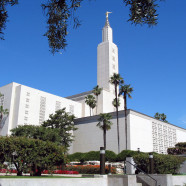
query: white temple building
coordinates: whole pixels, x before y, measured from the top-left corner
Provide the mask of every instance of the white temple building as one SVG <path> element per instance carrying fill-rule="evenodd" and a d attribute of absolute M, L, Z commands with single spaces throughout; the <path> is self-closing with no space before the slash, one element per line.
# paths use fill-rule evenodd
<path fill-rule="evenodd" d="M 85 96 L 93 93 L 90 91 L 75 95 L 65 98 L 19 84 L 14 82 L 6 85 L 0 88 L 0 92 L 5 96 L 1 96 L 0 105 L 9 110 L 9 114 L 7 118 L 3 118 L 0 124 L 0 136 L 10 135 L 10 130 L 20 125 L 30 124 L 31 125 L 40 125 L 43 121 L 47 120 L 50 114 L 55 113 L 55 111 L 65 107 L 67 112 L 73 113 L 76 117 L 75 123 L 78 129 L 78 130 L 74 132 L 75 139 L 70 148 L 69 153 L 79 152 L 98 151 L 101 146 L 103 146 L 103 132 L 96 126 L 99 113 L 111 113 L 113 125 L 107 133 L 107 149 L 118 153 L 117 142 L 117 137 L 116 116 L 115 109 L 112 102 L 115 97 L 114 86 L 109 83 L 109 80 L 113 73 L 119 73 L 118 56 L 118 48 L 113 42 L 113 34 L 108 19 L 108 13 L 107 13 L 105 26 L 103 27 L 102 34 L 102 41 L 97 48 L 97 84 L 104 89 L 98 99 L 97 115 L 90 116 L 88 105 L 85 104 Z M 186 130 L 171 124 L 163 122 L 136 111 L 128 109 L 127 112 L 128 123 L 127 124 L 128 131 L 127 132 L 127 143 L 128 149 L 135 150 L 139 147 L 141 151 L 148 152 L 152 151 L 160 153 L 166 153 L 168 147 L 173 147 L 177 142 L 186 142 Z M 119 108 L 120 148 L 122 150 L 126 149 L 125 130 L 125 115 L 123 110 L 124 106 L 122 97 L 119 97 L 121 104 Z"/>

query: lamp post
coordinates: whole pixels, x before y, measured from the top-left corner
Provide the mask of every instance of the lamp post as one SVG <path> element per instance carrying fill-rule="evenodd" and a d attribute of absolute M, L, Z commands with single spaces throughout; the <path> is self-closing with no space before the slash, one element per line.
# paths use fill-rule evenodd
<path fill-rule="evenodd" d="M 152 174 L 154 173 L 154 165 L 153 154 L 151 153 L 149 153 L 149 173 Z"/>
<path fill-rule="evenodd" d="M 140 152 L 140 148 L 137 148 L 138 152 L 139 154 Z"/>
<path fill-rule="evenodd" d="M 105 174 L 105 148 L 104 147 L 100 147 L 100 174 L 103 175 Z"/>

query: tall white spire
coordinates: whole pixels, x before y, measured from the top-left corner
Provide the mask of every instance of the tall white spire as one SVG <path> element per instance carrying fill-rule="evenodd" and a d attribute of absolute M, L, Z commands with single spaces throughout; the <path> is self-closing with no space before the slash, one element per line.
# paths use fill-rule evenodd
<path fill-rule="evenodd" d="M 104 89 L 108 91 L 113 93 L 113 87 L 109 82 L 110 77 L 114 74 L 112 73 L 118 73 L 118 50 L 117 46 L 113 43 L 112 38 L 112 29 L 110 26 L 108 16 L 110 12 L 106 12 L 106 22 L 102 30 L 102 42 L 98 45 L 97 52 L 97 84 Z"/>
<path fill-rule="evenodd" d="M 107 42 L 108 41 L 113 42 L 112 29 L 110 26 L 108 18 L 108 15 L 112 12 L 108 12 L 107 10 L 106 15 L 106 20 L 105 25 L 102 30 L 102 40 L 103 42 Z"/>

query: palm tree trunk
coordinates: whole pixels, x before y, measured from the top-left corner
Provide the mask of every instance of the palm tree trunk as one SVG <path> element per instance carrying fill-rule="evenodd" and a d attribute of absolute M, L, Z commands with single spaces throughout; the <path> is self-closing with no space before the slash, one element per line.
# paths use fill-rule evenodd
<path fill-rule="evenodd" d="M 118 112 L 118 102 L 117 89 L 117 85 L 115 82 L 115 90 L 116 104 L 116 109 L 117 123 L 117 130 L 118 144 L 118 155 L 120 152 L 120 142 L 119 129 L 119 125 Z"/>
<path fill-rule="evenodd" d="M 128 143 L 127 138 L 127 102 L 126 93 L 124 93 L 124 104 L 125 118 L 125 130 L 126 144 L 126 151 L 128 149 L 127 144 Z"/>
<path fill-rule="evenodd" d="M 103 137 L 104 135 L 104 147 L 106 151 L 106 131 L 105 127 L 103 131 L 104 133 Z"/>
<path fill-rule="evenodd" d="M 97 101 L 96 108 L 96 114 L 97 116 L 97 112 L 98 102 L 98 96 L 96 96 L 96 103 Z"/>

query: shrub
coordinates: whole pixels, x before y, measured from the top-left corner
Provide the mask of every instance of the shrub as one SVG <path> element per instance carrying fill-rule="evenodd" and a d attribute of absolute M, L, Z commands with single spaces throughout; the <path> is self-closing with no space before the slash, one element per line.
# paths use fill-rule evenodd
<path fill-rule="evenodd" d="M 86 153 L 77 152 L 76 153 L 68 155 L 67 158 L 68 159 L 70 160 L 68 161 L 78 161 L 82 162 L 83 161 L 83 157 L 85 154 Z"/>
<path fill-rule="evenodd" d="M 175 148 L 168 148 L 167 151 L 168 154 L 177 155 L 181 154 L 185 154 L 186 152 L 186 142 L 179 142 L 181 143 L 177 143 L 175 146 Z"/>
<path fill-rule="evenodd" d="M 87 161 L 99 161 L 100 159 L 100 151 L 91 151 L 89 152 L 84 153 L 78 152 L 77 152 L 73 154 L 68 155 L 67 157 L 69 160 L 70 161 L 78 161 L 82 162 Z M 116 161 L 116 159 L 117 155 L 112 151 L 106 150 L 105 155 L 105 160 L 111 162 Z"/>
<path fill-rule="evenodd" d="M 132 157 L 137 154 L 139 153 L 136 151 L 128 150 L 124 150 L 118 154 L 116 160 L 119 161 L 125 161 L 126 159 L 126 157 Z"/>
<path fill-rule="evenodd" d="M 93 160 L 98 161 L 100 160 L 100 152 L 98 151 L 92 151 L 85 153 L 83 157 L 83 160 L 86 161 L 95 161 Z"/>
<path fill-rule="evenodd" d="M 184 159 L 182 158 L 170 155 L 157 154 L 153 154 L 154 158 L 154 173 L 161 174 L 176 174 L 176 173 Z M 139 154 L 134 156 L 134 160 L 138 167 L 144 171 L 144 172 L 148 173 L 149 165 L 149 159 L 148 154 Z"/>
<path fill-rule="evenodd" d="M 174 147 L 176 148 L 169 148 L 167 149 L 167 153 L 173 155 L 177 155 L 186 153 L 186 148 L 178 147 Z"/>
<path fill-rule="evenodd" d="M 100 166 L 98 165 L 76 165 L 74 166 L 67 166 L 65 169 L 69 171 L 76 171 L 80 173 L 81 174 L 99 174 L 100 172 Z M 115 167 L 111 167 L 111 173 L 114 174 L 116 173 L 116 169 Z M 109 173 L 109 169 L 107 165 L 105 168 L 105 173 L 107 174 Z"/>
<path fill-rule="evenodd" d="M 117 157 L 117 155 L 112 151 L 106 150 L 105 156 L 105 160 L 111 162 L 115 162 Z"/>
<path fill-rule="evenodd" d="M 186 142 L 180 142 L 176 144 L 175 147 L 181 147 L 186 148 Z"/>

